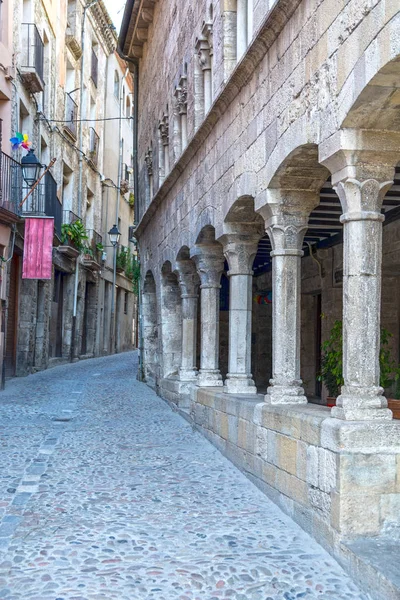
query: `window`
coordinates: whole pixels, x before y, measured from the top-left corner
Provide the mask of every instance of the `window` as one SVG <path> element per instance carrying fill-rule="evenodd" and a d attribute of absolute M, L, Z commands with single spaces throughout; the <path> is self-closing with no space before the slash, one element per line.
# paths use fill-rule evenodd
<path fill-rule="evenodd" d="M 147 176 L 146 195 L 146 205 L 148 206 L 153 197 L 153 160 L 152 156 L 153 152 L 152 147 L 150 147 L 147 152 L 145 156 L 145 163 Z"/>
<path fill-rule="evenodd" d="M 128 301 L 129 297 L 128 292 L 125 292 L 124 297 L 124 314 L 127 315 L 128 313 Z"/>
<path fill-rule="evenodd" d="M 96 49 L 95 49 L 97 45 L 93 45 L 92 47 L 91 68 L 91 78 L 95 86 L 96 88 L 98 84 L 98 58 L 96 53 Z"/>
<path fill-rule="evenodd" d="M 117 100 L 119 100 L 119 91 L 120 81 L 119 76 L 117 71 L 115 71 L 114 76 L 114 95 Z"/>

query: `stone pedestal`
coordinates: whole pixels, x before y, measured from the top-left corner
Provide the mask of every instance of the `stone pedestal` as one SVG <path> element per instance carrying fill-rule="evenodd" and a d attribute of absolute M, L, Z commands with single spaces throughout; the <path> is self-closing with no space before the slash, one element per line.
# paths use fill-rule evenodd
<path fill-rule="evenodd" d="M 251 332 L 252 310 L 252 283 L 253 277 L 252 265 L 256 254 L 260 236 L 251 236 L 243 234 L 228 234 L 223 236 L 221 240 L 224 245 L 224 253 L 229 265 L 229 270 L 228 274 L 230 282 L 229 309 L 229 370 L 225 384 L 225 390 L 230 393 L 237 394 L 256 394 L 257 390 L 251 374 Z"/>
<path fill-rule="evenodd" d="M 196 245 L 196 254 L 193 256 L 201 282 L 201 348 L 200 369 L 197 385 L 210 387 L 223 385 L 222 378 L 219 369 L 219 323 L 220 301 L 220 281 L 224 266 L 224 260 L 221 247 L 218 243 L 209 245 Z"/>

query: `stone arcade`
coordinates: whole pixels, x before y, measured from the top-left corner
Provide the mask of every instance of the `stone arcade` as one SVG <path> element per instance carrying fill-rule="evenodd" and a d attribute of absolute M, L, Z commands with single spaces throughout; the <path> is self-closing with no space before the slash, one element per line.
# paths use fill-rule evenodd
<path fill-rule="evenodd" d="M 398 3 L 387 0 L 311 1 L 226 0 L 177 3 L 172 0 L 127 2 L 119 48 L 136 61 L 139 72 L 139 154 L 140 186 L 138 235 L 143 267 L 142 307 L 143 369 L 145 380 L 181 411 L 254 482 L 342 562 L 375 598 L 398 598 L 399 589 L 386 564 L 397 560 L 392 547 L 388 561 L 383 551 L 400 532 L 400 422 L 393 419 L 380 382 L 379 359 L 381 322 L 392 332 L 395 357 L 399 338 L 400 208 L 400 11 Z M 321 346 L 335 320 L 343 318 L 343 386 L 334 408 L 325 407 L 326 392 L 317 383 Z M 157 130 L 168 106 L 170 124 L 179 117 L 175 91 L 184 76 L 186 88 L 185 127 L 187 146 L 172 139 L 179 127 L 171 127 L 169 173 L 157 160 L 157 150 L 152 150 L 152 170 L 163 174 L 149 183 L 146 153 L 157 147 Z M 257 306 L 253 296 L 272 289 L 272 305 Z M 200 53 L 207 46 L 207 78 L 201 77 L 205 62 Z M 363 558 L 368 553 L 382 558 L 370 561 Z"/>

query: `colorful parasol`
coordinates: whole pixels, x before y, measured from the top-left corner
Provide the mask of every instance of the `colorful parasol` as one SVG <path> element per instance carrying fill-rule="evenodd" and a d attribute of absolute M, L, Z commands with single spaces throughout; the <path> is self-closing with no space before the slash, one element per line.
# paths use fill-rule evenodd
<path fill-rule="evenodd" d="M 15 136 L 10 139 L 10 141 L 12 145 L 12 150 L 17 150 L 21 147 L 25 149 L 25 150 L 29 150 L 32 144 L 29 140 L 28 134 L 22 134 L 18 131 Z"/>
<path fill-rule="evenodd" d="M 259 304 L 261 305 L 272 304 L 272 291 L 267 291 L 258 294 L 254 296 L 254 301 Z"/>

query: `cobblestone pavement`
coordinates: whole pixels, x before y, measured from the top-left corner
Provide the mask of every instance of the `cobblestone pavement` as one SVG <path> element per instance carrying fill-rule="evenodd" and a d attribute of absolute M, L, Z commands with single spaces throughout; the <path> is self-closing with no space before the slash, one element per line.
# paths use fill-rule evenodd
<path fill-rule="evenodd" d="M 206 441 L 149 389 L 136 381 L 136 353 L 129 353 L 59 367 L 25 378 L 11 381 L 0 397 L 1 416 L 0 565 L 0 600 L 216 600 L 294 600 L 298 598 L 332 600 L 367 600 L 333 559 L 272 503 Z"/>

